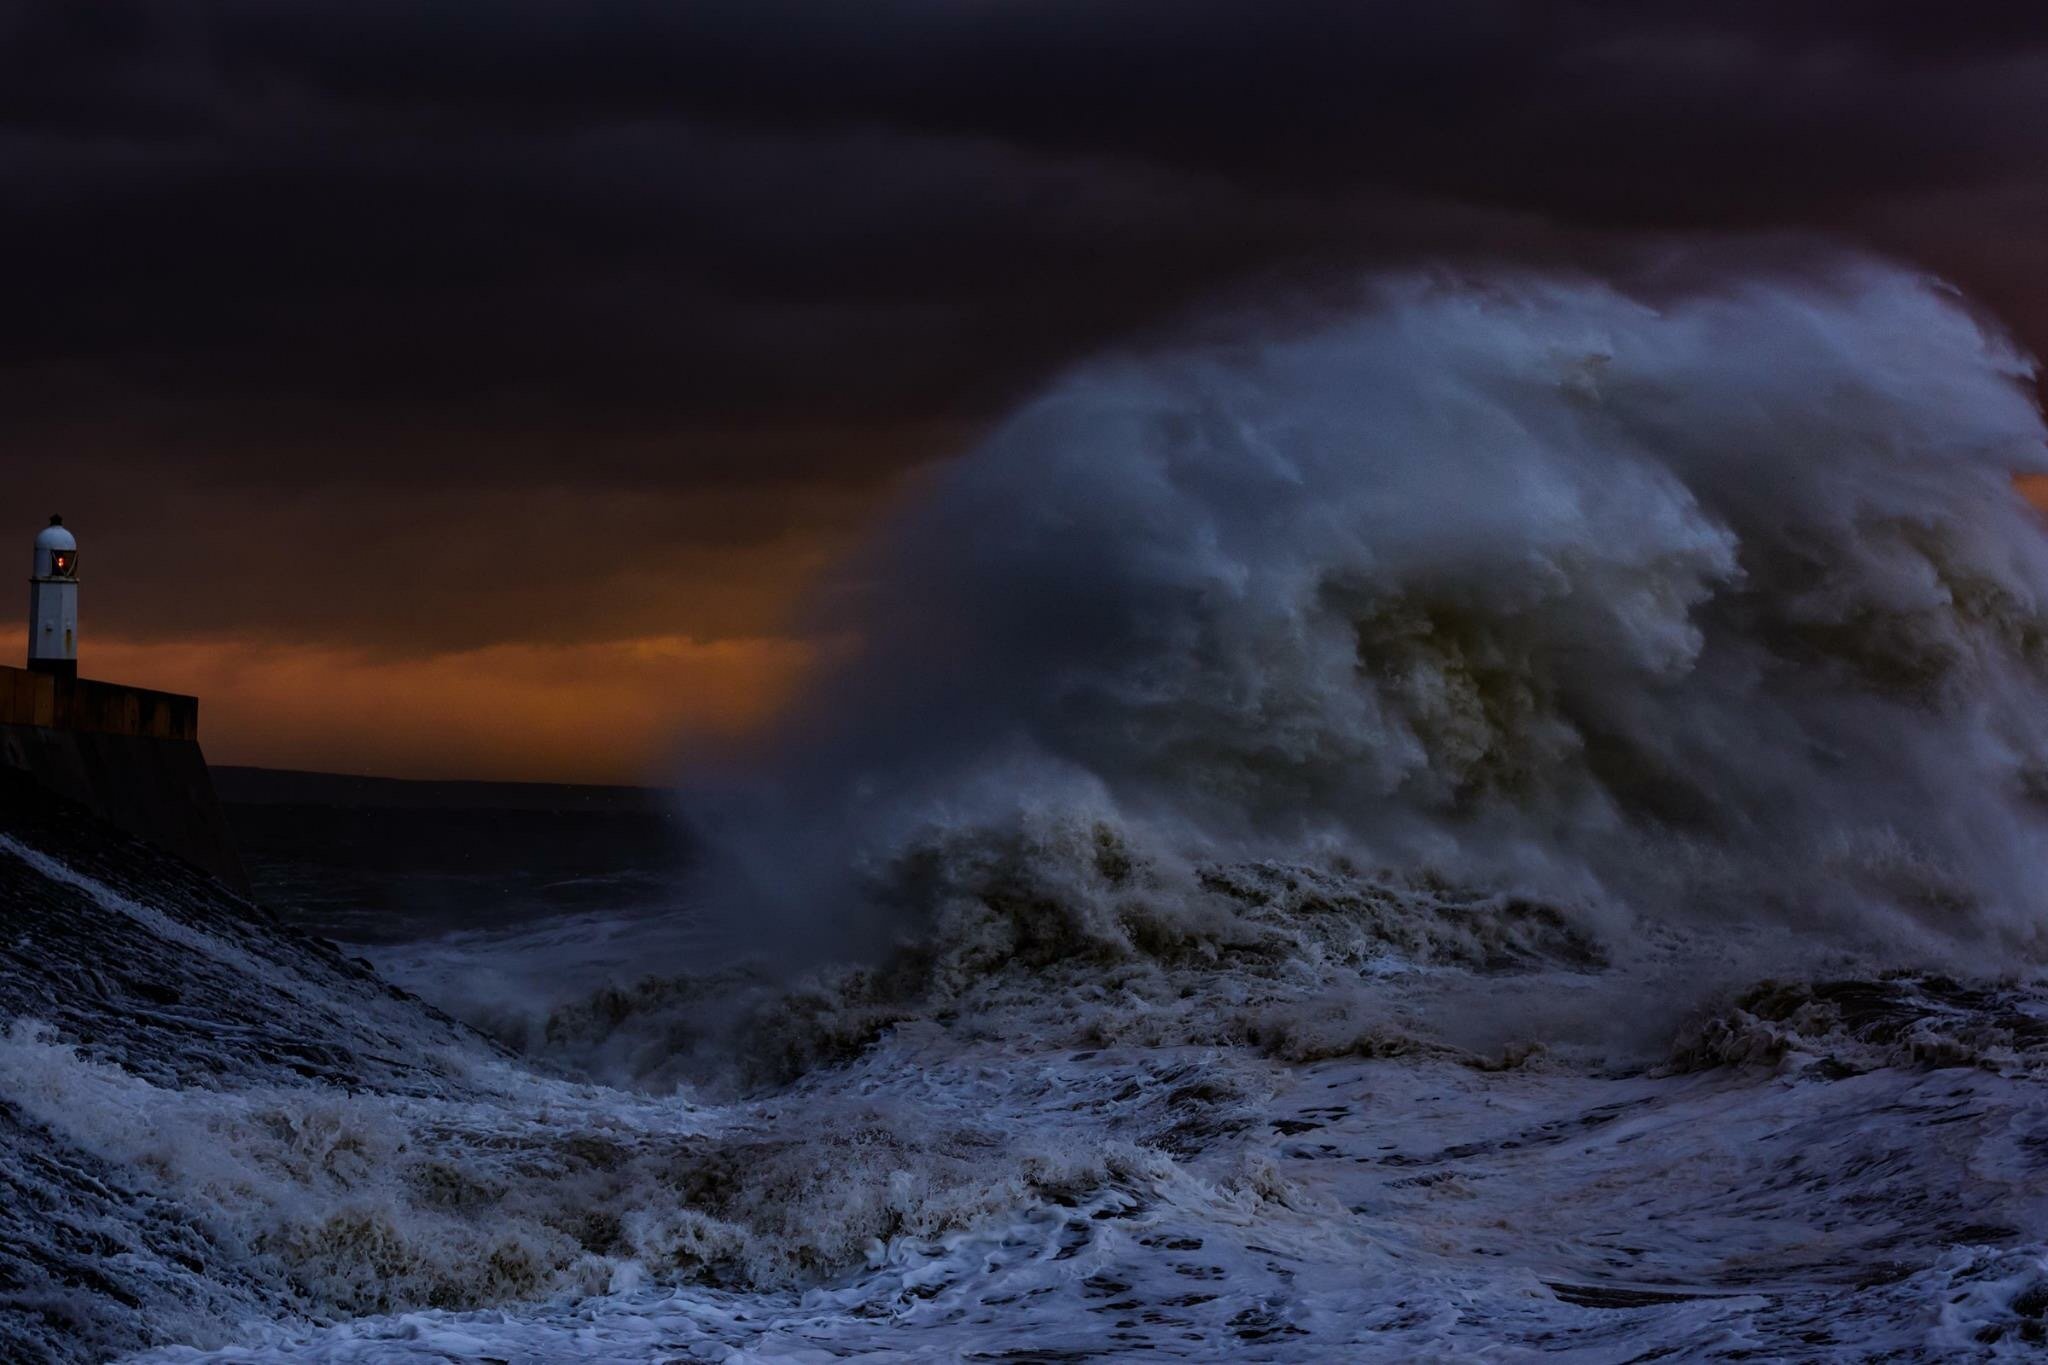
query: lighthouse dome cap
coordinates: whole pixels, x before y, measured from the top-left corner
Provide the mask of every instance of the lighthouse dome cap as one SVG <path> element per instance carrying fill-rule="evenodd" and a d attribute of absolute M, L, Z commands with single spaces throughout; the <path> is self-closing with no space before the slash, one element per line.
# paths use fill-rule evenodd
<path fill-rule="evenodd" d="M 35 538 L 35 548 L 57 551 L 68 551 L 77 549 L 75 537 L 62 525 L 61 517 L 53 516 L 50 523 Z"/>

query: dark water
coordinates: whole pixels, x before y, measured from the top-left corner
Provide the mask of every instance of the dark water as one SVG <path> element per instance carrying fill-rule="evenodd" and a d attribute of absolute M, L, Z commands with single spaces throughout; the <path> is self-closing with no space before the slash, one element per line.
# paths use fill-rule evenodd
<path fill-rule="evenodd" d="M 540 784 L 405 781 L 239 767 L 216 767 L 217 791 L 260 901 L 300 930 L 341 942 L 374 945 L 505 928 L 566 914 L 656 902 L 665 899 L 690 856 L 690 836 L 668 793 L 650 788 Z"/>
<path fill-rule="evenodd" d="M 1645 1067 L 1566 1043 L 1481 1056 L 1414 1031 L 1473 1006 L 1541 1023 L 1526 1006 L 1580 996 L 1604 1014 L 1641 1005 L 1644 963 L 1606 962 L 1560 920 L 1515 903 L 1266 864 L 1218 870 L 1188 895 L 1208 909 L 1206 941 L 1137 926 L 1121 953 L 1087 937 L 1088 903 L 1122 868 L 1054 867 L 1028 895 L 998 884 L 963 899 L 924 971 L 818 979 L 782 997 L 716 974 L 598 993 L 511 1054 L 387 986 L 349 954 L 292 933 L 182 863 L 0 790 L 0 1361 L 369 1365 L 408 1360 L 643 1365 L 684 1360 L 1591 1360 L 2026 1360 L 2040 1357 L 2048 1292 L 2043 988 L 1876 974 L 1742 991 Z M 581 913 L 363 953 L 404 963 L 458 1016 L 532 1000 L 612 916 Z M 735 1099 L 656 1080 L 710 1048 L 761 1056 L 795 1075 Z M 301 877 L 379 809 L 328 823 L 283 811 Z M 392 855 L 380 881 L 393 927 L 406 923 L 409 887 L 448 858 Z M 530 888 L 575 859 L 570 842 L 526 849 L 507 878 Z M 1693 971 L 1728 943 L 1673 942 L 1666 967 Z M 612 975 L 669 960 L 631 937 Z M 613 1086 L 569 1074 L 601 1069 L 641 1081 Z"/>

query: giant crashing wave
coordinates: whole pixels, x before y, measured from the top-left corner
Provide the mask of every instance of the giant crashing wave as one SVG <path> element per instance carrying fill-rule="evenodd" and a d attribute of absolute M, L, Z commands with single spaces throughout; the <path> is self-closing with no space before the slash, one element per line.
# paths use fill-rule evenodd
<path fill-rule="evenodd" d="M 1796 922 L 1921 953 L 1958 944 L 2038 955 L 2048 911 L 2039 865 L 2048 760 L 2048 543 L 2012 477 L 2048 468 L 2030 363 L 1935 282 L 1860 260 L 1801 276 L 1696 277 L 1660 296 L 1567 278 L 1399 276 L 1285 325 L 1223 326 L 1210 342 L 1080 368 L 925 483 L 825 600 L 819 621 L 859 641 L 704 801 L 725 815 L 722 905 L 829 954 L 898 935 L 904 919 L 870 893 L 879 866 L 930 838 L 1051 818 L 1099 818 L 1166 861 L 1329 854 L 1573 902 L 1610 937 L 1636 916 Z"/>
<path fill-rule="evenodd" d="M 2045 464 L 2025 363 L 1937 285 L 1860 261 L 1806 277 L 1708 277 L 1652 294 L 1568 279 L 1401 277 L 1286 325 L 1230 323 L 1207 342 L 1085 366 L 925 484 L 827 601 L 855 642 L 760 746 L 700 758 L 693 809 L 717 841 L 696 901 L 751 958 L 661 963 L 673 934 L 652 927 L 644 977 L 592 979 L 555 929 L 492 939 L 495 966 L 546 955 L 532 996 L 441 1001 L 511 1047 L 497 1048 L 140 848 L 14 799 L 0 865 L 10 878 L 0 1099 L 26 1153 L 2 1320 L 22 1358 L 89 1358 L 157 1345 L 149 1360 L 908 1357 L 1412 1358 L 1476 1352 L 1940 1358 L 2034 1350 L 2048 1317 L 2048 999 L 2039 982 L 2046 548 L 2010 476 Z M 446 980 L 447 944 L 370 953 L 400 983 Z"/>

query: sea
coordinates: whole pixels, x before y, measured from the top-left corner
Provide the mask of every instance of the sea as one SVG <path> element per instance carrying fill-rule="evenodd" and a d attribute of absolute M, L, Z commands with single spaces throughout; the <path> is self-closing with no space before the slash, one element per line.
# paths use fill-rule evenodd
<path fill-rule="evenodd" d="M 0 1046 L 0 1096 L 198 1228 L 208 1250 L 114 1286 L 179 1307 L 131 1362 L 1236 1361 L 1927 1361 L 2048 1359 L 2048 533 L 2012 478 L 2048 466 L 2032 363 L 1949 287 L 1905 266 L 1857 258 L 1763 269 L 1680 261 L 1645 281 L 1446 269 L 1212 319 L 1171 344 L 1082 363 L 918 487 L 818 595 L 819 676 L 765 734 L 678 743 L 645 788 L 419 783 L 226 769 L 216 776 L 262 907 L 339 956 L 296 965 L 187 926 L 179 940 L 337 1035 L 378 1027 L 305 1075 L 225 1059 L 201 1081 L 114 1062 L 24 1012 Z M 144 886 L 14 844 L 0 851 L 133 923 L 170 913 Z"/>

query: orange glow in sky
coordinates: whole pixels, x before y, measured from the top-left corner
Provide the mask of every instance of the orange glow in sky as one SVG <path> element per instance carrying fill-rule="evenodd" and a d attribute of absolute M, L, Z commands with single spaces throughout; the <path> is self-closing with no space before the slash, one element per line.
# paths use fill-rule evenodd
<path fill-rule="evenodd" d="M 80 654 L 85 676 L 199 696 L 202 743 L 210 762 L 406 777 L 661 784 L 674 778 L 673 747 L 692 736 L 739 734 L 774 713 L 813 656 L 813 647 L 791 638 L 765 638 L 699 642 L 678 636 L 560 645 L 507 644 L 421 657 L 393 657 L 329 646 L 244 641 L 134 642 L 88 636 Z"/>

